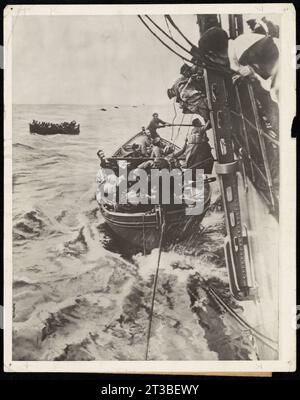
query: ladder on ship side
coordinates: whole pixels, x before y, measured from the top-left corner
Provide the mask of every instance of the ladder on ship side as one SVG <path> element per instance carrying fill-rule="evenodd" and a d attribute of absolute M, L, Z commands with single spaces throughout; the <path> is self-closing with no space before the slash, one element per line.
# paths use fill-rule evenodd
<path fill-rule="evenodd" d="M 242 158 L 236 159 L 234 151 L 232 133 L 233 129 L 230 108 L 230 90 L 232 86 L 231 74 L 225 74 L 220 71 L 206 67 L 204 70 L 204 76 L 211 123 L 213 130 L 217 162 L 215 167 L 219 180 L 223 202 L 227 234 L 224 247 L 226 260 L 230 283 L 230 288 L 233 295 L 237 300 L 251 300 L 255 299 L 256 289 L 256 284 L 253 277 L 247 225 L 242 219 L 240 204 L 239 194 L 238 173 L 242 175 L 245 183 L 246 177 L 244 171 Z"/>
<path fill-rule="evenodd" d="M 214 138 L 217 162 L 216 167 L 216 172 L 219 178 L 225 216 L 227 234 L 224 247 L 231 291 L 234 297 L 239 300 L 255 299 L 258 288 L 254 278 L 250 245 L 248 235 L 249 230 L 244 215 L 244 211 L 248 212 L 246 204 L 241 204 L 241 193 L 239 193 L 239 187 L 247 193 L 249 180 L 267 205 L 271 213 L 278 219 L 278 168 L 274 175 L 274 171 L 279 163 L 279 143 L 277 139 L 271 138 L 262 126 L 252 85 L 250 81 L 241 79 L 238 85 L 232 85 L 232 71 L 210 65 L 203 62 L 206 92 Z M 211 27 L 222 27 L 221 15 L 197 14 L 197 21 L 199 28 L 200 37 Z M 230 39 L 234 39 L 244 32 L 243 15 L 233 14 L 228 17 L 228 33 Z M 239 178 L 240 173 L 243 184 L 239 186 Z"/>

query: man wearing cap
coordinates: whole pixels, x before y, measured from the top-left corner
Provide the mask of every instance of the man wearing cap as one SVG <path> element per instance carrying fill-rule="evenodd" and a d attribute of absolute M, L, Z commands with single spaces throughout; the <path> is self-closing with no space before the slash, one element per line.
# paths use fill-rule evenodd
<path fill-rule="evenodd" d="M 229 51 L 230 67 L 239 74 L 232 78 L 235 81 L 240 76 L 244 76 L 255 77 L 263 89 L 269 92 L 273 101 L 278 102 L 278 92 L 276 79 L 278 70 L 279 58 L 279 40 L 270 36 L 256 33 L 247 33 L 239 36 L 234 40 L 229 41 Z"/>
<path fill-rule="evenodd" d="M 157 132 L 157 128 L 162 127 L 164 127 L 170 125 L 169 123 L 162 121 L 164 120 L 159 119 L 158 113 L 153 113 L 153 117 L 149 124 L 147 128 L 150 131 L 150 135 L 152 139 L 153 139 L 158 136 Z"/>

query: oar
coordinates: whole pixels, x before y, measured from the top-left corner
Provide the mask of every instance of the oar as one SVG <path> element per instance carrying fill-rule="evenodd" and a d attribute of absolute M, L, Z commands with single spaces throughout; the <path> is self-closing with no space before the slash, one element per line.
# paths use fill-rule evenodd
<path fill-rule="evenodd" d="M 149 323 L 147 337 L 146 354 L 145 359 L 148 360 L 149 353 L 149 349 L 151 333 L 152 321 L 153 319 L 154 305 L 156 290 L 158 278 L 159 269 L 161 256 L 163 241 L 165 230 L 166 219 L 165 212 L 164 208 L 160 205 L 159 206 L 159 214 L 161 217 L 161 227 L 160 225 L 161 231 L 159 245 L 159 251 L 158 255 L 157 266 L 154 282 L 153 292 L 152 295 L 151 310 Z"/>
<path fill-rule="evenodd" d="M 191 127 L 194 125 L 190 124 L 165 124 L 167 125 L 157 127 L 156 129 L 158 129 L 168 127 L 176 127 L 180 126 L 181 128 L 181 126 L 186 127 Z"/>

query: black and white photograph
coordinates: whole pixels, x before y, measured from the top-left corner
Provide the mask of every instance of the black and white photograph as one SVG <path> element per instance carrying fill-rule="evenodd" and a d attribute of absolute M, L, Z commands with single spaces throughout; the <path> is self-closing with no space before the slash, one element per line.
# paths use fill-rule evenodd
<path fill-rule="evenodd" d="M 5 266 L 5 371 L 135 372 L 290 371 L 295 369 L 296 331 L 293 321 L 296 280 L 295 241 L 296 145 L 291 136 L 291 126 L 295 111 L 295 70 L 292 50 L 295 46 L 295 16 L 293 6 L 288 4 L 93 6 L 7 6 L 4 19 L 5 107 Z"/>

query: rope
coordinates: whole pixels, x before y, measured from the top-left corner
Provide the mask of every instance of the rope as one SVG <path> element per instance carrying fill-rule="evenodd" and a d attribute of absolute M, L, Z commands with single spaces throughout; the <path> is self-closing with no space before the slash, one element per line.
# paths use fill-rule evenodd
<path fill-rule="evenodd" d="M 196 47 L 182 32 L 175 23 L 172 19 L 170 15 L 165 15 L 166 21 L 169 21 L 176 30 L 187 42 L 192 48 Z"/>
<path fill-rule="evenodd" d="M 143 213 L 143 252 L 145 257 L 146 253 L 146 249 L 145 238 L 145 224 L 144 226 L 145 218 L 145 213 Z"/>
<path fill-rule="evenodd" d="M 267 346 L 273 350 L 277 352 L 278 352 L 278 349 L 276 341 L 263 334 L 254 328 L 250 325 L 242 318 L 229 306 L 224 302 L 216 292 L 213 288 L 208 288 L 209 292 L 222 307 L 231 314 L 232 317 L 244 327 L 246 327 L 253 335 Z"/>
<path fill-rule="evenodd" d="M 169 26 L 168 20 L 166 16 L 167 15 L 164 16 L 167 28 L 171 37 L 173 38 L 173 36 L 171 30 Z"/>
<path fill-rule="evenodd" d="M 279 141 L 266 134 L 262 129 L 261 131 L 262 135 L 268 140 L 272 142 L 275 145 L 279 147 Z M 246 123 L 251 127 L 257 131 L 257 127 L 249 120 L 244 116 L 243 116 Z M 232 110 L 231 109 L 231 113 L 240 118 L 242 118 L 242 114 L 236 112 Z"/>
<path fill-rule="evenodd" d="M 177 139 L 179 135 L 181 127 L 182 126 L 179 126 L 177 134 L 173 141 L 173 145 L 174 143 Z M 185 119 L 185 114 L 183 114 L 182 119 L 180 125 L 184 124 L 183 123 L 184 117 Z"/>
<path fill-rule="evenodd" d="M 164 42 L 146 23 L 139 14 L 138 17 L 141 21 L 152 34 L 166 47 L 173 53 L 179 57 L 183 60 L 187 62 L 195 65 L 192 61 L 181 55 Z"/>
<path fill-rule="evenodd" d="M 171 36 L 167 33 L 157 24 L 152 20 L 149 16 L 145 15 L 146 18 L 160 31 L 167 37 L 175 44 L 184 51 L 190 55 L 191 54 L 189 50 L 188 50 L 178 42 Z"/>
<path fill-rule="evenodd" d="M 174 117 L 172 121 L 172 126 L 171 137 L 171 141 L 173 141 L 174 129 L 174 123 L 176 119 L 177 115 L 176 104 L 175 106 L 176 100 L 176 99 L 175 97 L 173 101 Z"/>
<path fill-rule="evenodd" d="M 159 244 L 159 250 L 157 263 L 157 267 L 154 281 L 154 285 L 153 289 L 151 307 L 150 317 L 147 336 L 146 357 L 145 359 L 148 360 L 149 353 L 149 349 L 151 332 L 153 316 L 154 309 L 154 305 L 156 290 L 158 278 L 159 269 L 161 256 L 162 246 L 165 227 L 165 217 L 160 205 L 159 209 L 161 217 L 162 217 L 161 232 Z"/>
<path fill-rule="evenodd" d="M 190 121 L 190 125 L 187 132 L 186 137 L 187 138 L 190 131 L 190 129 L 192 125 L 192 121 L 194 117 L 195 114 L 192 114 Z"/>

